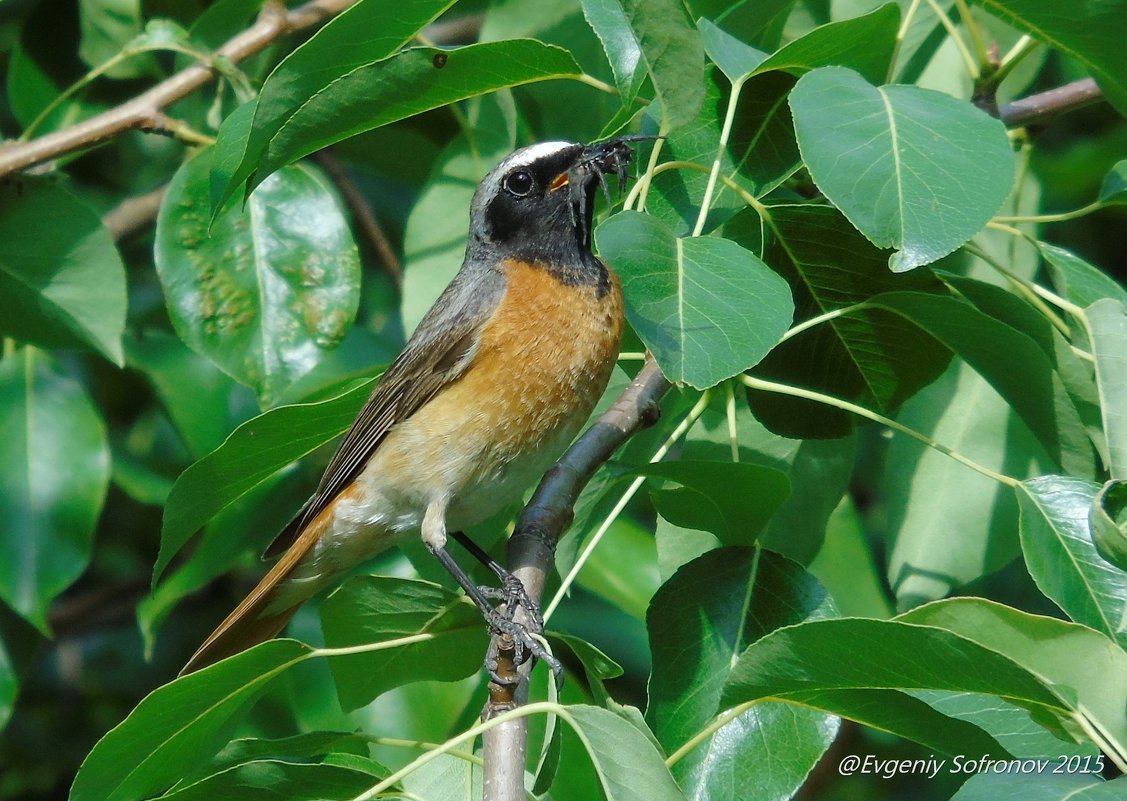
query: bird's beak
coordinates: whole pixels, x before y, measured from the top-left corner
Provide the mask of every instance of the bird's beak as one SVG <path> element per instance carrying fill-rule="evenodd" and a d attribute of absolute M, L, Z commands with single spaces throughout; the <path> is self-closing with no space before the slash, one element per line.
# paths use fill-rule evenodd
<path fill-rule="evenodd" d="M 550 183 L 548 188 L 549 192 L 554 192 L 559 189 L 569 185 L 569 171 L 565 171 L 560 174 Z"/>

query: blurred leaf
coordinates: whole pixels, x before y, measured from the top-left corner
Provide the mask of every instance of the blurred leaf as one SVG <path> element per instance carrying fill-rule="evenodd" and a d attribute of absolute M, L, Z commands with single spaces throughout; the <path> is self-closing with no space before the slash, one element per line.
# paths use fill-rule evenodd
<path fill-rule="evenodd" d="M 806 387 L 889 413 L 942 372 L 950 359 L 950 351 L 907 319 L 878 309 L 868 309 L 829 320 L 778 345 L 756 369 L 757 376 Z M 766 224 L 772 236 L 763 259 L 787 279 L 796 302 L 796 321 L 803 321 L 837 309 L 864 302 L 881 293 L 898 290 L 932 291 L 940 285 L 926 270 L 898 275 L 888 272 L 883 255 L 849 225 L 837 210 L 823 206 L 772 206 Z M 791 437 L 840 437 L 853 430 L 855 417 L 818 403 L 754 392 L 749 395 L 753 411 L 772 431 Z"/>
<path fill-rule="evenodd" d="M 5 727 L 11 717 L 17 692 L 19 688 L 19 680 L 5 644 L 2 638 L 0 638 L 0 732 Z"/>
<path fill-rule="evenodd" d="M 97 67 L 119 54 L 141 31 L 141 0 L 79 0 L 81 35 L 78 52 L 89 67 Z M 156 65 L 150 61 L 146 63 L 130 59 L 116 65 L 105 74 L 113 78 L 130 78 L 148 74 Z"/>
<path fill-rule="evenodd" d="M 74 195 L 52 180 L 20 178 L 0 184 L 0 333 L 33 344 L 59 348 L 92 347 L 118 366 L 123 365 L 122 337 L 126 311 L 126 291 L 124 266 L 108 232 L 103 228 L 100 218 Z"/>
<path fill-rule="evenodd" d="M 209 801 L 219 798 L 229 801 L 344 801 L 353 798 L 371 787 L 379 779 L 368 772 L 329 764 L 306 764 L 267 760 L 260 760 L 242 764 L 212 775 L 200 781 L 162 796 L 169 801 Z"/>
<path fill-rule="evenodd" d="M 824 544 L 807 569 L 828 590 L 842 616 L 887 618 L 892 616 L 893 611 L 883 579 L 877 567 L 859 514 L 852 500 L 846 495 L 827 522 Z"/>
<path fill-rule="evenodd" d="M 692 24 L 684 5 L 676 0 L 623 0 L 622 7 L 641 49 L 642 56 L 662 110 L 662 131 L 673 130 L 693 120 L 704 98 L 704 50 L 699 34 Z"/>
<path fill-rule="evenodd" d="M 1021 770 L 1013 770 L 980 773 L 972 776 L 951 799 L 951 801 L 1007 801 L 1012 798 L 1027 801 L 1116 801 L 1127 793 L 1127 777 L 1122 776 L 1106 782 L 1099 776 L 1097 767 L 1096 759 L 1076 762 L 1077 767 L 1085 766 L 1082 773 L 1072 773 L 1067 770 L 1073 764 L 1068 760 L 1049 759 L 1045 769 L 1037 776 Z M 1056 768 L 1066 768 L 1058 774 Z"/>
<path fill-rule="evenodd" d="M 264 154 L 272 138 L 293 119 L 309 99 L 325 91 L 354 70 L 392 55 L 419 31 L 453 4 L 453 0 L 402 0 L 393 5 L 375 0 L 361 0 L 334 17 L 303 44 L 290 53 L 269 75 L 253 105 L 253 129 L 249 119 L 241 120 L 239 131 L 233 142 L 226 142 L 222 131 L 217 144 L 231 155 L 224 161 L 231 165 L 229 180 L 215 200 L 214 207 L 219 207 L 254 170 L 255 164 Z M 258 183 L 270 173 L 261 173 Z"/>
<path fill-rule="evenodd" d="M 86 758 L 71 788 L 70 801 L 134 801 L 163 791 L 176 783 L 184 774 L 185 767 L 208 760 L 221 748 L 235 730 L 240 718 L 275 677 L 310 654 L 311 648 L 294 640 L 280 639 L 267 642 L 158 688 L 141 701 L 126 719 L 105 735 Z"/>
<path fill-rule="evenodd" d="M 1089 514 L 1089 525 L 1093 541 L 1102 557 L 1123 571 L 1127 571 L 1127 482 L 1120 480 L 1106 482 L 1094 497 Z"/>
<path fill-rule="evenodd" d="M 249 176 L 252 189 L 277 169 L 297 159 L 353 135 L 462 100 L 509 87 L 556 78 L 574 77 L 582 73 L 569 51 L 532 40 L 513 40 L 470 45 L 449 50 L 423 47 L 409 49 L 385 59 L 361 65 L 339 77 L 301 103 L 283 120 L 255 157 L 252 143 L 248 143 L 248 152 L 227 187 L 227 194 Z"/>
<path fill-rule="evenodd" d="M 941 46 L 950 40 L 947 31 L 938 17 L 939 12 L 949 17 L 956 0 L 936 0 L 935 4 L 919 5 L 909 21 L 898 49 L 895 78 L 897 83 L 916 83 Z M 910 0 L 898 3 L 904 10 L 911 6 Z"/>
<path fill-rule="evenodd" d="M 634 468 L 634 472 L 650 477 L 667 479 L 680 485 L 681 489 L 664 489 L 650 491 L 656 506 L 663 517 L 678 526 L 709 531 L 727 545 L 750 545 L 763 527 L 789 495 L 790 483 L 783 471 L 759 465 L 734 462 L 678 460 L 661 462 Z"/>
<path fill-rule="evenodd" d="M 104 422 L 82 386 L 55 367 L 46 356 L 30 347 L 0 361 L 0 439 L 4 444 L 0 473 L 0 598 L 44 633 L 48 633 L 47 613 L 50 602 L 81 575 L 91 558 L 95 528 L 104 502 L 110 475 L 110 455 Z"/>
<path fill-rule="evenodd" d="M 200 778 L 249 762 L 268 759 L 305 760 L 337 753 L 344 753 L 366 756 L 369 749 L 369 739 L 362 734 L 330 731 L 315 731 L 276 739 L 247 738 L 232 740 L 191 779 Z"/>
<path fill-rule="evenodd" d="M 787 285 L 756 256 L 729 240 L 707 237 L 679 238 L 657 220 L 637 212 L 621 212 L 599 226 L 595 234 L 600 253 L 621 275 L 629 320 L 670 379 L 704 389 L 753 366 L 775 345 L 790 323 L 794 309 Z"/>
<path fill-rule="evenodd" d="M 1127 632 L 1122 631 L 1122 622 L 1127 614 L 1127 575 L 1109 564 L 1097 551 L 1089 525 L 1089 513 L 1099 487 L 1091 482 L 1064 476 L 1044 476 L 1023 481 L 1017 493 L 1021 508 L 1021 537 L 1027 566 L 1038 587 L 1072 619 L 1104 633 L 1127 649 Z"/>
<path fill-rule="evenodd" d="M 481 767 L 466 759 L 447 754 L 443 754 L 402 778 L 403 789 L 411 794 L 410 799 L 423 799 L 427 801 L 460 801 L 482 797 L 482 782 Z M 477 787 L 475 792 L 475 778 Z"/>
<path fill-rule="evenodd" d="M 573 705 L 565 708 L 596 770 L 601 787 L 608 801 L 678 801 L 684 797 L 664 763 L 663 758 L 651 740 L 626 719 L 599 707 L 580 705 Z"/>
<path fill-rule="evenodd" d="M 44 63 L 45 54 L 35 41 L 24 44 L 23 38 L 43 36 L 40 30 L 28 30 L 30 23 L 24 27 L 24 36 L 13 45 L 8 62 L 6 79 L 7 101 L 11 113 L 24 128 L 32 124 L 62 92 L 73 77 L 69 69 L 64 76 L 56 63 Z M 80 93 L 62 102 L 37 126 L 36 131 L 40 133 L 56 130 L 94 115 L 106 107 L 97 99 L 88 97 L 86 93 Z M 56 18 L 56 30 L 52 31 L 56 42 L 60 34 Z M 79 61 L 77 72 L 73 79 L 80 77 L 81 64 Z"/>
<path fill-rule="evenodd" d="M 1106 298 L 1095 302 L 1085 310 L 1095 364 L 1103 421 L 1103 433 L 1106 438 L 1109 461 L 1107 467 L 1110 477 L 1116 479 L 1127 479 L 1127 311 L 1123 303 L 1113 298 Z"/>
<path fill-rule="evenodd" d="M 814 182 L 861 232 L 879 247 L 897 249 L 888 262 L 894 272 L 906 271 L 944 257 L 983 228 L 1005 200 L 1014 182 L 1015 160 L 1003 125 L 971 105 L 937 92 L 903 86 L 874 87 L 853 70 L 828 66 L 803 75 L 789 97 L 800 149 Z M 963 190 L 970 181 L 977 189 L 971 196 Z"/>
<path fill-rule="evenodd" d="M 660 584 L 656 547 L 652 533 L 647 528 L 626 517 L 619 517 L 610 527 L 596 549 L 591 554 L 578 577 L 580 586 L 604 598 L 625 613 L 642 621 L 652 597 Z M 632 566 L 628 572 L 621 569 L 624 563 Z"/>
<path fill-rule="evenodd" d="M 1122 754 L 1127 737 L 1127 652 L 1114 646 L 1107 637 L 1084 626 L 1052 618 L 1034 615 L 983 599 L 961 598 L 926 605 L 898 617 L 906 623 L 940 627 L 1005 657 L 1037 677 L 1067 705 L 1073 718 L 1083 716 L 1085 724 L 1075 735 L 1090 739 L 1086 731 L 1099 730 L 1102 743 Z M 1034 709 L 1038 721 L 1047 726 L 1053 723 Z M 1016 697 L 1007 700 L 1027 706 Z"/>
<path fill-rule="evenodd" d="M 622 5 L 614 0 L 583 0 L 582 4 L 584 17 L 600 40 L 614 76 L 620 100 L 624 107 L 632 104 L 646 76 L 640 45 L 630 25 Z"/>
<path fill-rule="evenodd" d="M 980 474 L 939 452 L 905 436 L 894 436 L 886 455 L 882 487 L 887 496 L 889 556 L 887 565 L 888 581 L 896 595 L 901 610 L 944 596 L 956 588 L 998 570 L 1018 555 L 1017 502 L 1010 488 Z M 936 381 L 907 402 L 896 420 L 990 469 L 1006 475 L 1025 477 L 1035 467 L 1048 471 L 1052 462 L 1003 398 L 963 362 L 958 362 Z"/>
<path fill-rule="evenodd" d="M 323 352 L 336 346 L 351 324 L 359 299 L 359 258 L 346 221 L 334 195 L 317 174 L 299 166 L 278 173 L 251 196 L 245 209 L 229 205 L 209 227 L 210 174 L 213 151 L 208 151 L 184 164 L 170 185 L 157 222 L 155 259 L 172 321 L 180 338 L 237 380 L 253 388 L 265 404 L 270 404 L 285 387 L 314 367 Z"/>
<path fill-rule="evenodd" d="M 320 605 L 322 625 L 328 647 L 335 648 L 385 642 L 421 634 L 430 635 L 422 641 L 384 650 L 337 656 L 330 663 L 342 708 L 348 711 L 364 706 L 383 693 L 402 684 L 424 680 L 451 681 L 469 676 L 480 669 L 488 643 L 488 632 L 479 612 L 465 597 L 428 582 L 381 576 L 357 576 L 348 581 Z"/>
<path fill-rule="evenodd" d="M 1099 194 L 1099 200 L 1106 204 L 1120 204 L 1127 203 L 1127 158 L 1116 163 L 1109 171 L 1102 182 Z"/>
<path fill-rule="evenodd" d="M 1037 245 L 1047 264 L 1055 286 L 1067 299 L 1082 307 L 1086 307 L 1103 298 L 1114 298 L 1127 306 L 1127 289 L 1105 273 L 1066 249 L 1044 242 L 1038 242 Z"/>
<path fill-rule="evenodd" d="M 982 7 L 1020 30 L 1081 61 L 1088 67 L 1110 103 L 1122 114 L 1127 115 L 1127 54 L 1117 33 L 1122 31 L 1122 21 L 1127 13 L 1127 0 L 1084 0 L 1069 13 L 1062 13 L 1058 0 L 976 0 Z"/>
<path fill-rule="evenodd" d="M 233 382 L 210 362 L 190 350 L 174 336 L 150 329 L 127 342 L 128 364 L 143 371 L 152 383 L 164 406 L 192 454 L 198 458 L 218 447 L 229 432 L 228 408 Z"/>
<path fill-rule="evenodd" d="M 372 390 L 372 380 L 328 400 L 315 403 L 278 407 L 242 424 L 214 451 L 185 470 L 174 484 L 165 509 L 160 551 L 154 567 L 154 585 L 172 558 L 193 534 L 219 512 L 295 460 L 301 458 L 347 430 Z"/>
<path fill-rule="evenodd" d="M 673 753 L 712 723 L 721 707 L 720 696 L 738 654 L 747 646 L 777 628 L 834 615 L 833 604 L 819 584 L 797 564 L 759 548 L 725 548 L 708 553 L 681 568 L 656 594 L 646 618 L 655 662 L 649 684 L 649 706 L 645 715 L 666 752 Z M 838 721 L 819 712 L 768 702 L 743 712 L 700 742 L 673 765 L 674 774 L 685 793 L 693 797 L 736 798 L 748 787 L 755 787 L 757 799 L 790 799 L 836 735 Z"/>

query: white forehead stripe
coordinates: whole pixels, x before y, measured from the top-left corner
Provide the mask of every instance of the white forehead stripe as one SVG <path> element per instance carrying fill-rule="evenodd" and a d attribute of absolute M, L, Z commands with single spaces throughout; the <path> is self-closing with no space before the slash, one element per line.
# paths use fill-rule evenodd
<path fill-rule="evenodd" d="M 516 151 L 509 155 L 499 166 L 503 172 L 513 168 L 530 165 L 537 160 L 566 149 L 575 147 L 575 143 L 563 141 L 548 141 L 529 146 Z"/>

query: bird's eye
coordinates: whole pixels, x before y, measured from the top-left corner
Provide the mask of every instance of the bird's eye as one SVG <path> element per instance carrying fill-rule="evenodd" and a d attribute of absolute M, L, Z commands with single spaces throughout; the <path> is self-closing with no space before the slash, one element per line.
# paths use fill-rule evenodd
<path fill-rule="evenodd" d="M 534 185 L 534 180 L 530 173 L 526 171 L 521 170 L 509 174 L 505 177 L 503 185 L 505 190 L 515 197 L 525 197 L 531 193 Z"/>

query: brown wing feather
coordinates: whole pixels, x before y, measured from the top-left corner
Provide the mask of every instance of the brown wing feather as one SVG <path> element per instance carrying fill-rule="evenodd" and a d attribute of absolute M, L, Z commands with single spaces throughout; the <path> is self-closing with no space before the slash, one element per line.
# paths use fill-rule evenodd
<path fill-rule="evenodd" d="M 462 375 L 472 358 L 482 327 L 496 309 L 504 290 L 504 276 L 496 270 L 481 271 L 469 278 L 464 268 L 425 316 L 397 359 L 387 369 L 341 442 L 313 495 L 297 515 L 282 531 L 263 555 L 268 558 L 277 555 L 297 541 L 305 528 L 356 477 L 385 436 L 396 423 L 406 419 L 444 387 Z"/>

